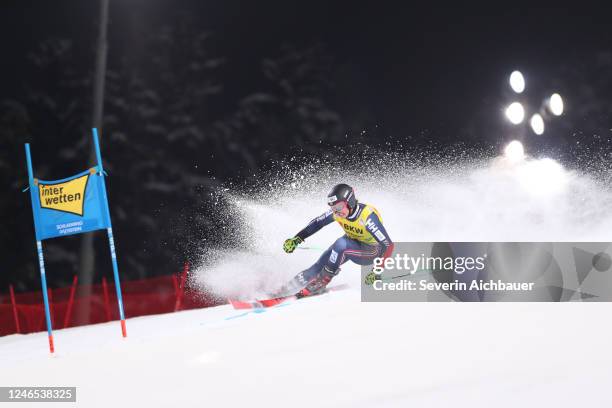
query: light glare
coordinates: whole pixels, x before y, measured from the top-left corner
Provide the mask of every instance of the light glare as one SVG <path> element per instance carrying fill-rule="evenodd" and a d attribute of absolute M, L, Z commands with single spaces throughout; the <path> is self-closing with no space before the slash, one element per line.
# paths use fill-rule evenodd
<path fill-rule="evenodd" d="M 522 143 L 516 140 L 511 142 L 505 147 L 504 152 L 505 157 L 512 163 L 516 163 L 523 160 L 525 156 L 524 153 L 524 149 Z"/>
<path fill-rule="evenodd" d="M 520 124 L 524 119 L 524 109 L 521 103 L 517 102 L 513 102 L 506 110 L 505 113 L 510 122 L 516 125 Z"/>
<path fill-rule="evenodd" d="M 538 114 L 534 114 L 531 119 L 530 122 L 531 127 L 534 133 L 538 135 L 542 135 L 544 132 L 544 122 L 542 116 Z"/>
<path fill-rule="evenodd" d="M 564 106 L 563 101 L 561 97 L 557 92 L 550 96 L 549 105 L 551 111 L 554 115 L 558 116 L 562 115 L 562 114 L 564 110 Z"/>
<path fill-rule="evenodd" d="M 513 71 L 510 76 L 509 81 L 511 88 L 517 93 L 521 93 L 524 91 L 525 87 L 525 81 L 523 76 L 521 72 L 519 71 Z"/>

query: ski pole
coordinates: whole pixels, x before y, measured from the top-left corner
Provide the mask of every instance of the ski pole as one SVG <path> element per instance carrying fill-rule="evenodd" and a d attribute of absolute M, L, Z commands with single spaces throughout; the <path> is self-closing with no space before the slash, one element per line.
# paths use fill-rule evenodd
<path fill-rule="evenodd" d="M 380 275 L 377 275 L 375 280 L 386 281 L 391 281 L 391 280 L 400 278 L 408 276 L 414 276 L 418 274 L 422 274 L 424 272 L 429 272 L 432 270 L 428 269 L 418 269 L 418 270 L 404 274 L 395 276 L 388 277 L 384 277 Z M 373 282 L 369 283 L 367 280 L 368 278 L 366 277 L 366 285 L 370 285 L 374 283 Z"/>
<path fill-rule="evenodd" d="M 423 273 L 424 272 L 428 272 L 432 270 L 428 269 L 419 269 L 414 272 L 415 273 L 410 272 L 405 274 L 384 278 L 381 275 L 381 280 L 391 280 L 399 278 L 408 276 L 412 276 Z"/>
<path fill-rule="evenodd" d="M 313 250 L 322 251 L 326 250 L 324 248 L 309 246 L 303 247 L 299 246 L 295 249 L 308 250 Z"/>

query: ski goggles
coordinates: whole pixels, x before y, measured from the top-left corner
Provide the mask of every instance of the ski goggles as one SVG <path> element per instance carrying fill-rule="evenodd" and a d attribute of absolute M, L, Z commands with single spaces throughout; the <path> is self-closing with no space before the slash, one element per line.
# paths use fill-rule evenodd
<path fill-rule="evenodd" d="M 340 201 L 335 204 L 330 205 L 331 208 L 334 213 L 338 213 L 343 211 L 346 207 L 347 209 L 347 203 L 344 201 Z"/>

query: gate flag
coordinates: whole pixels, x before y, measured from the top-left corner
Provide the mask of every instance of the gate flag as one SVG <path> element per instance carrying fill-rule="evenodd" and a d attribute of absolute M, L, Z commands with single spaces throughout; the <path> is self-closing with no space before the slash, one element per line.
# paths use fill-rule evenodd
<path fill-rule="evenodd" d="M 103 210 L 105 205 L 101 191 L 101 184 L 105 180 L 96 173 L 95 167 L 86 171 L 65 179 L 54 181 L 34 180 L 35 201 L 33 206 L 34 216 L 38 221 L 37 240 L 42 240 L 56 237 L 76 234 L 108 228 L 109 224 Z"/>
<path fill-rule="evenodd" d="M 93 139 L 98 165 L 90 169 L 61 180 L 48 181 L 36 179 L 34 175 L 29 144 L 25 144 L 29 181 L 29 186 L 32 206 L 44 304 L 50 351 L 54 353 L 54 348 L 47 289 L 42 241 L 46 239 L 83 233 L 102 229 L 106 229 L 108 237 L 123 338 L 127 336 L 116 254 L 110 215 L 106 191 L 102 161 L 98 139 L 97 129 L 93 128 Z"/>

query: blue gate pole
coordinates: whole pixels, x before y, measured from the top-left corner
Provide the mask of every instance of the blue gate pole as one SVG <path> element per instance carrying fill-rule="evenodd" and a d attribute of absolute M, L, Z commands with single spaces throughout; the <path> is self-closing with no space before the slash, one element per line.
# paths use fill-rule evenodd
<path fill-rule="evenodd" d="M 46 278 L 42 242 L 39 238 L 38 225 L 37 210 L 35 206 L 38 201 L 36 195 L 34 187 L 35 183 L 33 175 L 33 170 L 29 143 L 26 143 L 25 145 L 30 191 L 34 222 L 37 248 L 42 287 L 46 322 L 50 352 L 54 354 L 54 346 L 52 328 L 52 324 L 50 316 L 50 310 L 48 298 Z"/>
<path fill-rule="evenodd" d="M 105 205 L 105 213 L 108 237 L 112 263 L 117 298 L 121 324 L 122 333 L 123 337 L 127 337 L 127 335 L 121 290 L 116 256 L 115 245 L 113 235 L 110 213 L 104 179 L 102 179 L 102 193 Z M 99 144 L 97 128 L 92 128 L 93 136 L 96 153 L 98 164 L 98 174 L 100 177 L 104 177 L 102 160 Z"/>

